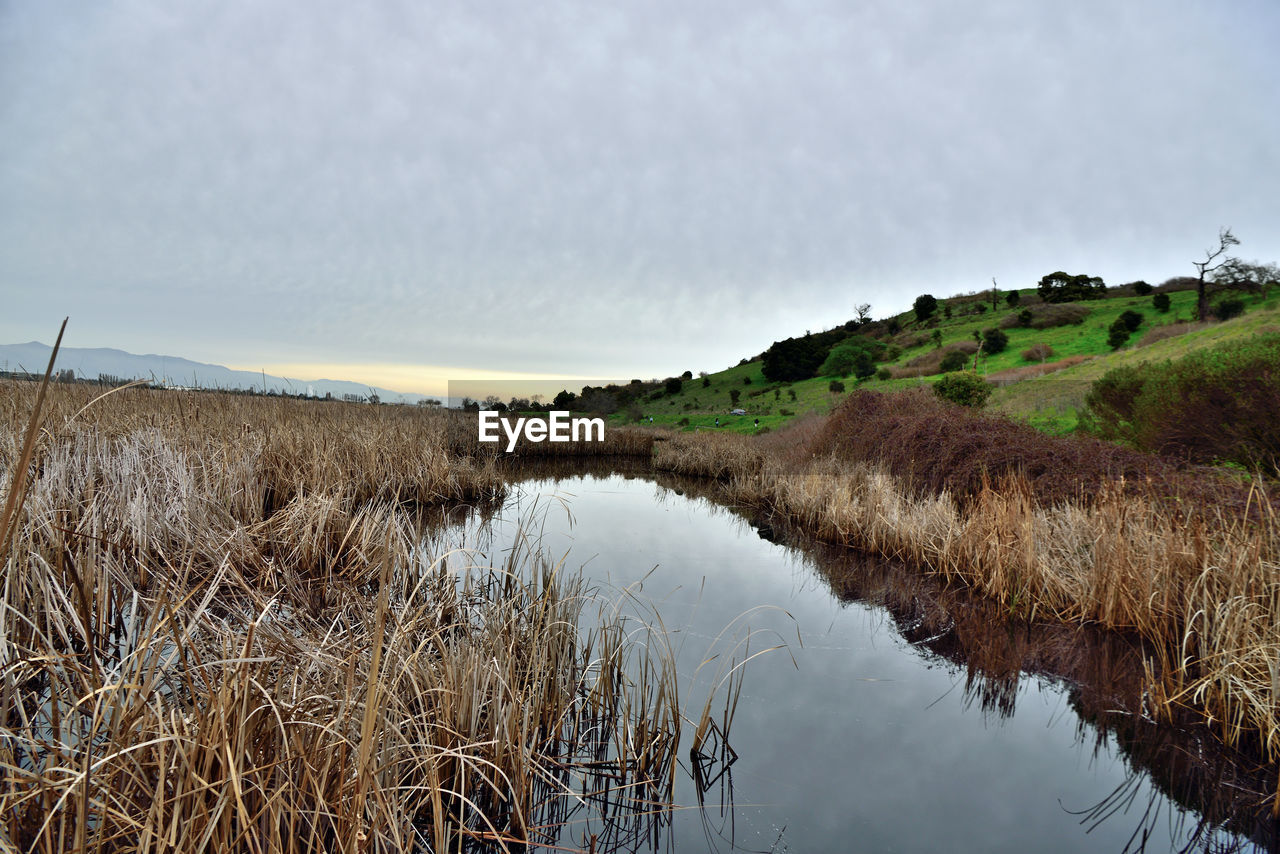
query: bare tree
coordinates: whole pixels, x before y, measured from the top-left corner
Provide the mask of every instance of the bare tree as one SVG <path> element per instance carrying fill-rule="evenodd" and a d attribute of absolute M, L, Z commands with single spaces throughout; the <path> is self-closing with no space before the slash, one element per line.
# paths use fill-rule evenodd
<path fill-rule="evenodd" d="M 861 324 L 868 322 L 869 314 L 871 310 L 871 305 L 867 303 L 855 305 L 855 310 L 857 314 L 857 319 L 860 325 Z"/>
<path fill-rule="evenodd" d="M 1000 294 L 997 283 L 996 278 L 992 277 L 991 303 L 993 311 L 998 309 L 998 301 Z"/>
<path fill-rule="evenodd" d="M 1220 228 L 1218 248 L 1211 250 L 1205 250 L 1206 257 L 1204 261 L 1192 262 L 1199 272 L 1197 287 L 1197 320 L 1204 322 L 1208 316 L 1208 302 L 1206 290 L 1207 282 L 1207 276 L 1227 264 L 1231 259 L 1225 256 L 1228 246 L 1239 245 L 1239 240 L 1234 237 L 1229 227 Z"/>

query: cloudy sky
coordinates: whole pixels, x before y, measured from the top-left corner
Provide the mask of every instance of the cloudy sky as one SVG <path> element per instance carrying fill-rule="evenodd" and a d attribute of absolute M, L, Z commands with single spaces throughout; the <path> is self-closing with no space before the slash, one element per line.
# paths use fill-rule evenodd
<path fill-rule="evenodd" d="M 1276 0 L 1084 0 L 1075 3 L 1004 0 L 525 2 L 216 1 L 0 2 L 0 343 L 51 339 L 63 315 L 71 316 L 66 344 L 168 354 L 294 376 L 343 378 L 436 394 L 450 375 L 527 373 L 629 378 L 724 368 L 784 337 L 845 322 L 863 301 L 879 316 L 908 308 L 917 294 L 949 295 L 999 284 L 1026 287 L 1055 269 L 1099 275 L 1111 283 L 1187 274 L 1224 225 L 1234 228 L 1242 258 L 1280 262 L 1280 13 Z"/>

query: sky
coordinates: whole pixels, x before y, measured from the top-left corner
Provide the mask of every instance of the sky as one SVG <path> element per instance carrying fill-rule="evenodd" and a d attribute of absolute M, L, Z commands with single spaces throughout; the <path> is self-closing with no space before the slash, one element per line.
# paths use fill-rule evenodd
<path fill-rule="evenodd" d="M 1110 284 L 1191 274 L 1224 225 L 1233 228 L 1243 259 L 1280 262 L 1280 4 L 1270 0 L 1082 0 L 1073 3 L 1008 0 L 517 2 L 252 0 L 0 2 L 0 342 L 52 341 L 62 317 L 71 316 L 64 344 L 170 355 L 304 378 L 341 378 L 436 395 L 456 375 L 655 378 L 732 366 L 780 339 L 841 324 L 864 302 L 876 318 L 908 309 L 915 297 L 1030 286 L 1054 270 L 1101 276 Z"/>

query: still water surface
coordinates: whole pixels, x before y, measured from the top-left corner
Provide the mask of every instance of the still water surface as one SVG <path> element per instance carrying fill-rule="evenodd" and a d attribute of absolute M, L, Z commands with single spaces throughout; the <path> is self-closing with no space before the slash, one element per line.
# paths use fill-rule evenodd
<path fill-rule="evenodd" d="M 519 524 L 535 522 L 546 550 L 608 592 L 642 581 L 643 595 L 654 602 L 678 649 L 683 704 L 699 707 L 715 675 L 715 663 L 695 672 L 723 628 L 748 611 L 753 651 L 784 642 L 787 646 L 749 662 L 729 741 L 738 757 L 728 768 L 713 765 L 706 776 L 721 775 L 704 793 L 702 808 L 684 747 L 674 797 L 685 808 L 663 820 L 656 846 L 662 850 L 841 851 L 1158 851 L 1250 848 L 1245 837 L 1205 826 L 1196 812 L 1177 806 L 1132 763 L 1113 735 L 1081 719 L 1070 686 L 1056 679 L 1013 672 L 994 697 L 967 669 L 929 648 L 932 636 L 917 625 L 904 639 L 903 619 L 886 608 L 833 592 L 830 567 L 809 553 L 764 539 L 753 525 L 714 502 L 642 477 L 614 474 L 527 480 L 515 486 L 503 509 L 486 521 L 473 517 L 442 535 L 446 541 L 477 543 L 496 562 L 509 547 Z M 581 846 L 584 829 L 569 827 L 557 844 Z"/>

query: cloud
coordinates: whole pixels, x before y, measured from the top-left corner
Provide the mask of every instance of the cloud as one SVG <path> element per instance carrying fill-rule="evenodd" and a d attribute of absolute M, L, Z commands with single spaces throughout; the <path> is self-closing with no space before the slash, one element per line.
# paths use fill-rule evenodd
<path fill-rule="evenodd" d="M 941 296 L 986 285 L 1028 286 L 1050 269 L 1084 270 L 1117 281 L 1182 274 L 1220 225 L 1233 225 L 1250 257 L 1280 258 L 1276 210 L 1277 61 L 1268 38 L 1279 19 L 1273 5 L 1070 4 L 822 3 L 392 4 L 200 2 L 179 6 L 140 0 L 63 9 L 24 3 L 0 10 L 0 119 L 9 130 L 0 140 L 0 281 L 12 296 L 0 338 L 38 338 L 69 312 L 76 341 L 225 361 L 465 364 L 481 369 L 647 376 L 730 364 L 785 336 L 848 319 L 856 302 L 872 302 L 876 314 L 904 309 L 923 290 Z"/>

